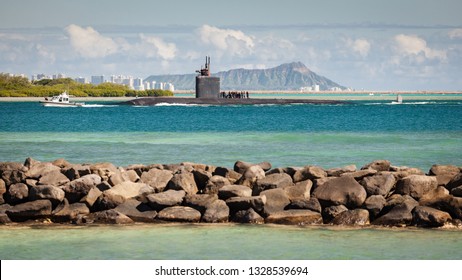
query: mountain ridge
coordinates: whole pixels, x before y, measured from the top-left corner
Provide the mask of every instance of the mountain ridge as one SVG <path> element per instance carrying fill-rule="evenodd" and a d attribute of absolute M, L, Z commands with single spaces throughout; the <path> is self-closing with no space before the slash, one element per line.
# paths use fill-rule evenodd
<path fill-rule="evenodd" d="M 328 90 L 335 87 L 345 89 L 345 87 L 323 76 L 321 76 L 312 71 L 301 62 L 291 62 L 282 64 L 275 67 L 264 69 L 247 69 L 241 68 L 237 69 L 233 69 L 212 74 L 212 76 L 220 77 L 222 90 L 298 90 L 303 87 L 312 87 L 319 84 L 319 90 Z M 174 84 L 175 88 L 181 90 L 195 89 L 195 78 L 196 74 L 182 74 L 180 75 L 152 75 L 146 78 L 145 81 L 169 82 Z"/>

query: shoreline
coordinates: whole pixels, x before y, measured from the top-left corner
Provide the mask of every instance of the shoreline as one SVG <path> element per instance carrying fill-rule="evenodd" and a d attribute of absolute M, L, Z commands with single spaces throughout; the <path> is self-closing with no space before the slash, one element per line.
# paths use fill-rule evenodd
<path fill-rule="evenodd" d="M 24 163 L 12 162 L 0 162 L 0 223 L 6 226 L 65 225 L 91 226 L 101 224 L 116 224 L 120 225 L 144 223 L 165 224 L 250 224 L 370 228 L 393 227 L 462 229 L 462 167 L 450 165 L 433 165 L 427 173 L 417 168 L 393 166 L 388 160 L 377 160 L 358 169 L 355 165 L 328 169 L 310 165 L 302 167 L 273 167 L 268 161 L 255 164 L 238 161 L 230 168 L 187 162 L 176 164 L 136 164 L 124 167 L 118 167 L 108 162 L 92 164 L 72 164 L 61 158 L 52 162 L 41 162 L 28 158 Z"/>

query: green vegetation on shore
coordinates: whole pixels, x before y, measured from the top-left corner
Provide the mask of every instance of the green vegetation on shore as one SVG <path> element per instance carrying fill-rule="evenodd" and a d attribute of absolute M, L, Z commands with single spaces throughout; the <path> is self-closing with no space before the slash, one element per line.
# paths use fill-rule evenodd
<path fill-rule="evenodd" d="M 128 87 L 129 86 L 109 83 L 104 83 L 99 85 L 83 84 L 78 83 L 69 78 L 57 79 L 44 79 L 31 83 L 27 78 L 7 75 L 9 74 L 0 73 L 0 97 L 44 97 L 57 95 L 67 90 L 69 94 L 79 97 L 124 97 L 137 96 L 141 97 L 146 96 L 173 96 L 173 92 L 166 90 L 155 89 L 151 90 L 133 90 Z"/>

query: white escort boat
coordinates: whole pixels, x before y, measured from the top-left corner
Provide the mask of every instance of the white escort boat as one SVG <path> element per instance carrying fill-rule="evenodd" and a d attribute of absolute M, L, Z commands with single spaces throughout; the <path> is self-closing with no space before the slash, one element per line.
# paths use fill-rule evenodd
<path fill-rule="evenodd" d="M 50 97 L 46 97 L 45 100 L 40 101 L 40 102 L 43 106 L 50 107 L 80 107 L 84 106 L 84 103 L 75 102 L 71 102 L 68 94 L 65 90 L 64 92 L 56 96 Z"/>

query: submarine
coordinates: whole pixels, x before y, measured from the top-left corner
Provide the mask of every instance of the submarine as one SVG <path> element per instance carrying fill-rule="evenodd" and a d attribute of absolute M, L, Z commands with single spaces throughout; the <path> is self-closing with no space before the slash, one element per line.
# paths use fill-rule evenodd
<path fill-rule="evenodd" d="M 220 92 L 220 78 L 211 76 L 210 67 L 210 57 L 206 56 L 204 68 L 201 65 L 201 69 L 196 71 L 198 74 L 195 79 L 195 98 L 164 97 L 143 97 L 123 102 L 122 104 L 137 106 L 153 106 L 161 104 L 196 105 L 279 105 L 302 104 L 340 104 L 345 102 L 335 100 L 293 99 L 261 98 L 250 98 L 248 92 Z"/>

